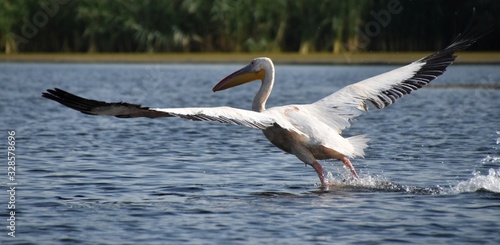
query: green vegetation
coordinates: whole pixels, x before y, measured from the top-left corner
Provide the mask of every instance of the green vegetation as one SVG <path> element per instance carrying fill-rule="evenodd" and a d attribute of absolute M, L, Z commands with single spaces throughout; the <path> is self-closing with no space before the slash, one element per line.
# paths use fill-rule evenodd
<path fill-rule="evenodd" d="M 168 0 L 0 0 L 0 49 L 5 53 L 28 52 L 242 52 L 331 52 L 335 53 L 365 51 L 411 51 L 434 50 L 444 47 L 458 32 L 463 31 L 472 18 L 472 9 L 476 7 L 475 25 L 483 27 L 491 26 L 495 28 L 500 26 L 500 1 L 488 0 L 422 0 L 418 1 L 400 0 L 329 0 Z M 472 50 L 500 50 L 500 44 L 490 35 Z"/>

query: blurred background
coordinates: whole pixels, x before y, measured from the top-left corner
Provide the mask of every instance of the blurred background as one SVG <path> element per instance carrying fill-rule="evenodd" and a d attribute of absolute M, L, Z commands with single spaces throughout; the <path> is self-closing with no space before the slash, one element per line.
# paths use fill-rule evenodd
<path fill-rule="evenodd" d="M 474 51 L 500 51 L 500 43 L 495 38 L 500 22 L 500 1 L 488 0 L 423 0 L 419 1 L 397 0 L 356 0 L 344 1 L 322 0 L 293 1 L 281 0 L 174 0 L 166 1 L 144 0 L 83 0 L 79 1 L 63 0 L 0 0 L 0 49 L 2 53 L 51 52 L 82 52 L 86 53 L 135 52 L 145 53 L 160 52 L 294 52 L 304 54 L 318 52 L 335 53 L 369 51 L 423 51 L 440 49 L 447 44 L 470 23 L 475 8 L 474 26 L 496 30 L 470 49 Z"/>

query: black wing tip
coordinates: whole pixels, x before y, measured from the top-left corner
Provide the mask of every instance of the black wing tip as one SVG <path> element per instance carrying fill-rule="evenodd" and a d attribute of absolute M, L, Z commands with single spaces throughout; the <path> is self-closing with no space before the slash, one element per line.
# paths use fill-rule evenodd
<path fill-rule="evenodd" d="M 106 102 L 99 101 L 86 99 L 78 96 L 59 88 L 56 87 L 52 89 L 48 89 L 44 92 L 42 92 L 42 97 L 55 101 L 65 106 L 89 115 L 97 115 L 94 113 L 92 113 L 92 110 L 97 107 L 106 105 Z"/>
<path fill-rule="evenodd" d="M 62 104 L 63 104 L 64 99 L 63 98 L 63 94 L 60 92 L 67 92 L 58 88 L 54 88 L 52 89 L 48 89 L 44 92 L 42 92 L 42 97 L 58 102 Z"/>
<path fill-rule="evenodd" d="M 51 89 L 46 89 L 46 91 L 41 94 L 55 94 L 53 95 L 57 94 L 68 93 L 69 95 L 69 92 L 63 90 L 57 87 L 55 87 Z"/>
<path fill-rule="evenodd" d="M 486 26 L 480 26 L 474 23 L 475 13 L 475 9 L 474 7 L 472 18 L 464 30 L 456 35 L 455 36 L 447 47 L 440 51 L 423 58 L 418 61 L 427 61 L 432 59 L 447 58 L 453 62 L 458 56 L 453 54 L 456 52 L 462 51 L 468 48 L 475 43 L 480 39 L 494 31 L 493 25 Z"/>
<path fill-rule="evenodd" d="M 468 48 L 478 40 L 494 30 L 491 28 L 478 28 L 480 27 L 471 28 L 471 23 L 462 33 L 461 33 L 456 36 L 450 45 L 443 49 L 414 62 L 412 63 L 423 63 L 422 67 L 414 74 L 414 76 L 404 81 L 400 84 L 388 90 L 382 92 L 377 99 L 368 100 L 378 109 L 382 109 L 390 105 L 403 96 L 427 85 L 433 80 L 444 73 L 448 67 L 459 57 L 454 53 Z"/>
<path fill-rule="evenodd" d="M 52 89 L 48 89 L 44 92 L 42 92 L 42 97 L 54 100 L 59 102 L 61 100 L 77 98 L 84 99 L 80 97 L 66 91 L 56 87 Z"/>
<path fill-rule="evenodd" d="M 145 117 L 153 118 L 170 116 L 168 114 L 152 110 L 148 107 L 144 107 L 139 104 L 134 104 L 123 102 L 114 102 L 110 103 L 102 101 L 87 99 L 76 95 L 56 87 L 57 88 L 49 89 L 42 93 L 42 97 L 55 101 L 67 107 L 88 115 L 110 115 L 120 118 Z M 114 110 L 119 109 L 118 111 L 112 112 L 106 112 L 106 110 Z"/>
<path fill-rule="evenodd" d="M 54 88 L 52 89 L 48 89 L 44 92 L 42 92 L 42 97 L 53 100 L 57 101 L 61 99 L 61 92 L 63 93 L 67 93 L 67 92 L 58 88 Z"/>
<path fill-rule="evenodd" d="M 454 53 L 464 50 L 468 48 L 475 43 L 480 39 L 493 31 L 494 30 L 490 27 L 483 28 L 479 26 L 472 27 L 473 19 L 469 24 L 463 32 L 459 33 L 447 47 L 439 51 L 425 57 L 415 62 L 425 63 L 424 67 L 427 69 L 435 69 L 444 72 L 448 66 L 452 64 L 459 56 Z"/>
<path fill-rule="evenodd" d="M 480 26 L 476 21 L 476 9 L 474 6 L 472 9 L 472 16 L 469 22 L 465 28 L 462 32 L 457 34 L 453 40 L 451 46 L 455 43 L 459 43 L 462 41 L 467 41 L 471 42 L 469 46 L 474 43 L 481 38 L 489 34 L 494 31 L 494 25 L 492 24 L 485 26 Z"/>

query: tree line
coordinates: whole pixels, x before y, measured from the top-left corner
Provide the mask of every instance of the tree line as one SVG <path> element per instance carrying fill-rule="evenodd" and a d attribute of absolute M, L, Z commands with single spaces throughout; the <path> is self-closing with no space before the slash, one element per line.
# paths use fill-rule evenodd
<path fill-rule="evenodd" d="M 415 51 L 440 49 L 465 28 L 472 18 L 475 26 L 494 29 L 500 26 L 500 1 L 490 0 L 370 0 L 181 0 L 0 0 L 0 49 L 5 53 L 28 52 L 298 52 L 303 53 L 318 52 L 395 51 Z M 499 42 L 489 35 L 475 50 L 500 50 Z M 474 7 L 477 13 L 472 17 Z"/>

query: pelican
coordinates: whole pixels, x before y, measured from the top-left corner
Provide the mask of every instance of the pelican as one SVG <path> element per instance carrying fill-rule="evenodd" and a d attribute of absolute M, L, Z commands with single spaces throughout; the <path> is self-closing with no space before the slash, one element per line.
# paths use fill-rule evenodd
<path fill-rule="evenodd" d="M 314 169 L 318 176 L 322 186 L 327 187 L 329 183 L 324 169 L 318 160 L 337 159 L 343 163 L 356 179 L 359 177 L 350 159 L 363 156 L 369 138 L 365 135 L 343 137 L 341 133 L 345 129 L 349 128 L 352 120 L 368 110 L 366 102 L 370 102 L 378 109 L 385 108 L 404 96 L 428 84 L 443 73 L 456 58 L 454 52 L 468 48 L 481 36 L 465 35 L 461 34 L 448 46 L 442 50 L 404 66 L 376 76 L 366 79 L 345 87 L 311 104 L 297 104 L 266 108 L 266 103 L 271 93 L 275 80 L 275 68 L 271 59 L 263 57 L 254 59 L 251 63 L 224 78 L 213 89 L 213 93 L 254 81 L 261 81 L 261 86 L 253 100 L 252 111 L 228 107 L 198 108 L 151 108 L 136 104 L 121 102 L 110 103 L 80 97 L 58 88 L 48 89 L 42 96 L 85 114 L 94 115 L 114 116 L 120 118 L 129 118 L 144 117 L 148 118 L 177 117 L 197 121 L 212 121 L 228 124 L 234 124 L 259 129 L 272 144 L 284 151 L 293 155 Z"/>

